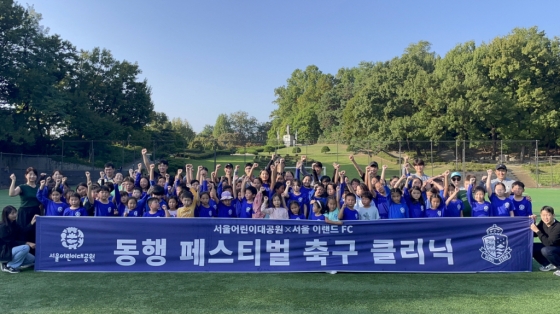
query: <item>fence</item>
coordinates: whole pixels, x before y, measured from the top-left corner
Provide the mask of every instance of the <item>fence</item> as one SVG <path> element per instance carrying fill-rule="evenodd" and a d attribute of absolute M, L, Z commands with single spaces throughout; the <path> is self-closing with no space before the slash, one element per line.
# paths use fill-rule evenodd
<path fill-rule="evenodd" d="M 497 141 L 413 141 L 390 142 L 370 141 L 353 141 L 349 146 L 340 142 L 315 144 L 314 146 L 328 146 L 332 154 L 336 155 L 336 161 L 341 162 L 347 159 L 349 153 L 366 155 L 368 163 L 375 160 L 380 164 L 396 165 L 403 166 L 405 157 L 409 157 L 411 165 L 415 158 L 421 158 L 425 163 L 425 173 L 431 176 L 437 175 L 448 169 L 464 173 L 474 173 L 480 178 L 487 169 L 494 169 L 497 164 L 505 164 L 508 168 L 508 176 L 521 180 L 529 187 L 555 187 L 560 186 L 560 157 L 557 152 L 551 151 L 544 147 L 539 146 L 539 140 L 525 140 L 513 141 L 499 140 Z M 309 143 L 302 142 L 301 147 L 301 154 L 307 154 Z"/>
<path fill-rule="evenodd" d="M 236 154 L 235 163 L 255 162 L 263 163 L 270 157 L 262 156 L 275 151 L 287 157 L 291 163 L 286 166 L 294 166 L 295 160 L 292 154 L 304 154 L 317 160 L 328 159 L 321 153 L 325 145 L 329 148 L 328 160 L 333 160 L 343 164 L 348 162 L 349 153 L 361 154 L 362 160 L 373 161 L 396 168 L 402 165 L 407 155 L 410 159 L 421 158 L 425 161 L 425 173 L 431 176 L 439 174 L 447 169 L 464 173 L 473 173 L 482 172 L 498 163 L 507 164 L 509 175 L 521 180 L 531 187 L 547 187 L 560 186 L 560 155 L 539 146 L 539 141 L 534 141 L 441 141 L 437 142 L 421 141 L 384 142 L 374 141 L 355 141 L 348 145 L 340 142 L 316 144 L 304 141 L 298 142 L 295 149 L 270 146 L 256 146 L 252 143 L 236 146 L 211 141 L 199 144 L 195 149 L 185 141 L 62 141 L 49 149 L 52 154 L 35 155 L 0 152 L 0 167 L 5 173 L 20 172 L 30 166 L 46 172 L 57 169 L 69 172 L 97 171 L 102 169 L 105 162 L 112 161 L 116 168 L 126 172 L 142 161 L 142 149 L 147 147 L 151 161 L 165 158 L 172 162 L 178 157 L 205 161 L 208 168 L 216 165 L 216 156 Z M 184 166 L 184 159 L 177 158 L 177 166 Z M 7 176 L 3 176 L 0 185 L 5 186 Z"/>

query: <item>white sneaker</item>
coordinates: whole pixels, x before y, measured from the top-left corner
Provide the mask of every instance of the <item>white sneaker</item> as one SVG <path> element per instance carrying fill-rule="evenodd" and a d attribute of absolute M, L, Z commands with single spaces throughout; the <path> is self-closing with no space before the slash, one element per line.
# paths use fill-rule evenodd
<path fill-rule="evenodd" d="M 555 270 L 558 268 L 552 264 L 550 264 L 546 266 L 542 266 L 538 269 L 541 271 L 546 271 Z"/>
<path fill-rule="evenodd" d="M 32 263 L 30 264 L 20 266 L 19 270 L 20 269 L 25 269 L 29 268 L 34 267 L 34 263 Z"/>
<path fill-rule="evenodd" d="M 558 270 L 553 273 L 553 274 L 557 276 L 560 276 L 560 270 Z"/>

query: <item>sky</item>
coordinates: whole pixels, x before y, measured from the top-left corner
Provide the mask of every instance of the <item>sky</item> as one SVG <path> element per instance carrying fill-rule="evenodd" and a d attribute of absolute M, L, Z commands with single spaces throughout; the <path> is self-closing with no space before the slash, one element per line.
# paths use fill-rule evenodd
<path fill-rule="evenodd" d="M 219 113 L 231 113 L 242 110 L 257 118 L 260 122 L 268 121 L 271 112 L 276 109 L 274 89 L 284 85 L 294 70 L 316 64 L 322 72 L 334 74 L 341 68 L 355 67 L 362 61 L 376 62 L 389 60 L 402 54 L 408 45 L 425 39 L 432 44 L 432 50 L 441 56 L 458 44 L 473 40 L 478 44 L 506 35 L 514 28 L 536 26 L 550 37 L 560 36 L 560 25 L 557 14 L 560 10 L 560 1 L 477 0 L 463 1 L 405 1 L 257 0 L 160 0 L 15 0 L 34 7 L 43 17 L 42 24 L 72 43 L 79 49 L 88 50 L 98 47 L 110 50 L 116 59 L 138 63 L 142 73 L 139 79 L 146 79 L 151 87 L 155 111 L 166 113 L 170 119 L 177 117 L 187 120 L 198 133 L 206 124 L 213 125 Z"/>

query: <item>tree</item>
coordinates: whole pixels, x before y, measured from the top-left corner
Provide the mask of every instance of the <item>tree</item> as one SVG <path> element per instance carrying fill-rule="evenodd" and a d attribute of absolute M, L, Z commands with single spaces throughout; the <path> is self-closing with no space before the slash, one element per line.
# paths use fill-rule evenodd
<path fill-rule="evenodd" d="M 228 120 L 230 123 L 232 133 L 238 133 L 241 141 L 245 143 L 249 141 L 254 140 L 257 129 L 259 124 L 257 118 L 250 116 L 246 111 L 239 111 L 229 115 Z"/>
<path fill-rule="evenodd" d="M 327 146 L 323 146 L 321 149 L 321 153 L 326 153 L 330 152 L 330 148 Z"/>
<path fill-rule="evenodd" d="M 208 124 L 204 126 L 202 131 L 198 134 L 200 135 L 205 136 L 213 136 L 213 134 L 214 126 Z"/>
<path fill-rule="evenodd" d="M 268 146 L 264 146 L 263 151 L 269 153 L 271 153 L 275 151 L 275 148 L 271 146 L 267 145 Z"/>
<path fill-rule="evenodd" d="M 301 148 L 299 147 L 295 147 L 292 149 L 292 153 L 296 154 L 301 153 Z"/>
<path fill-rule="evenodd" d="M 191 141 L 195 138 L 196 134 L 193 130 L 189 122 L 185 119 L 183 120 L 179 118 L 173 118 L 171 121 L 171 128 L 178 134 L 181 139 L 187 142 Z"/>
<path fill-rule="evenodd" d="M 228 133 L 232 133 L 232 130 L 230 122 L 227 115 L 225 114 L 219 114 L 217 118 L 216 122 L 213 129 L 213 134 L 214 138 L 219 138 L 221 134 Z"/>

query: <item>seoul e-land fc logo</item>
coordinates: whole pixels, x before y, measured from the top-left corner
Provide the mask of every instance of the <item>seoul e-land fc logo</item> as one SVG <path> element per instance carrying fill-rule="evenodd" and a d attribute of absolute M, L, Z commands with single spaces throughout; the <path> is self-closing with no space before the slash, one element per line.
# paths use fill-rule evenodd
<path fill-rule="evenodd" d="M 495 224 L 494 224 L 489 228 L 487 230 L 487 236 L 482 237 L 483 247 L 479 249 L 482 253 L 481 257 L 486 260 L 496 265 L 499 265 L 511 258 L 511 253 L 512 249 L 508 245 L 508 237 L 502 233 L 504 230 Z"/>
<path fill-rule="evenodd" d="M 64 229 L 61 234 L 61 242 L 62 246 L 68 249 L 73 250 L 71 249 L 76 249 L 82 246 L 84 242 L 84 236 L 83 232 L 79 229 L 75 227 L 69 227 L 65 229 Z"/>

